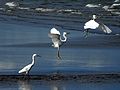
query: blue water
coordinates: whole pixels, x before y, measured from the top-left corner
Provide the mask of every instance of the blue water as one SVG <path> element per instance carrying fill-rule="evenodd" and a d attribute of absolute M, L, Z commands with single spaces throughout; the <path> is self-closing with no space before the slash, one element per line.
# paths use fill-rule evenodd
<path fill-rule="evenodd" d="M 106 89 L 111 90 L 119 90 L 120 88 L 120 83 L 115 82 L 113 83 L 110 82 L 106 83 L 81 83 L 78 81 L 48 81 L 50 82 L 46 81 L 19 81 L 17 82 L 0 82 L 0 89 L 3 90 L 108 90 Z"/>
<path fill-rule="evenodd" d="M 120 20 L 119 7 L 115 8 L 114 11 L 105 11 L 102 7 L 105 5 L 112 5 L 114 1 L 103 1 L 99 2 L 102 4 L 99 8 L 86 8 L 85 5 L 90 3 L 91 4 L 99 4 L 98 0 L 95 3 L 91 0 L 86 1 L 80 0 L 69 0 L 55 1 L 49 2 L 49 0 L 44 1 L 40 0 L 32 1 L 27 0 L 19 1 L 20 5 L 19 7 L 27 7 L 31 9 L 25 10 L 19 9 L 18 7 L 14 9 L 9 8 L 4 6 L 6 0 L 2 0 L 0 4 L 0 75 L 18 75 L 18 71 L 26 65 L 31 63 L 31 57 L 33 53 L 38 53 L 41 57 L 36 59 L 35 64 L 31 70 L 30 75 L 52 74 L 57 72 L 62 73 L 68 74 L 97 73 L 118 73 L 120 70 Z M 107 90 L 105 89 L 114 90 L 119 90 L 120 86 L 120 82 L 114 82 L 86 83 L 88 82 L 83 83 L 79 81 L 43 81 L 35 80 L 25 81 L 21 81 L 0 81 L 0 90 Z M 113 31 L 111 34 L 107 35 L 100 31 L 92 31 L 87 38 L 84 38 L 83 27 L 84 23 L 91 18 L 92 14 L 96 14 L 99 16 L 99 20 L 107 25 Z M 52 27 L 56 27 L 62 34 L 64 30 L 71 33 L 68 36 L 68 41 L 61 46 L 60 50 L 60 54 L 62 58 L 61 60 L 58 60 L 56 55 L 58 50 L 54 48 L 53 49 L 51 40 L 48 36 L 49 31 Z M 35 12 L 36 8 L 42 8 L 43 11 L 36 11 Z M 52 9 L 54 11 L 48 11 Z"/>
<path fill-rule="evenodd" d="M 60 53 L 62 57 L 62 60 L 58 60 L 56 54 L 57 50 L 51 46 L 51 40 L 48 36 L 49 30 L 52 28 L 40 27 L 30 26 L 29 24 L 24 25 L 7 23 L 1 23 L 0 26 L 1 26 L 0 33 L 0 61 L 0 70 L 1 74 L 18 74 L 18 71 L 24 66 L 30 63 L 31 63 L 31 57 L 33 53 L 36 53 L 41 55 L 43 57 L 39 58 L 36 58 L 36 62 L 30 73 L 31 74 L 36 74 L 53 73 L 58 71 L 62 73 L 79 73 L 100 72 L 119 72 L 120 68 L 120 60 L 119 62 L 120 56 L 119 57 L 120 49 L 120 43 L 119 36 L 113 35 L 98 35 L 90 34 L 88 38 L 84 38 L 82 32 L 78 31 L 74 31 L 66 30 L 71 33 L 68 37 L 68 42 L 65 43 L 61 48 Z M 65 29 L 61 29 L 60 28 L 61 32 L 66 31 Z"/>

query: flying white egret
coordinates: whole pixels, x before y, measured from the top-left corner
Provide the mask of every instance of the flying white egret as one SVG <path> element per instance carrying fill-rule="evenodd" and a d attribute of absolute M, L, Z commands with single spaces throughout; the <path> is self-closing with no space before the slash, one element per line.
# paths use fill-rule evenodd
<path fill-rule="evenodd" d="M 89 29 L 97 29 L 97 28 L 101 30 L 106 33 L 108 33 L 108 34 L 112 32 L 113 31 L 109 29 L 105 24 L 96 22 L 97 16 L 95 15 L 93 15 L 92 20 L 89 21 L 85 23 L 84 28 L 86 32 L 86 37 L 88 34 Z"/>
<path fill-rule="evenodd" d="M 33 54 L 32 57 L 32 62 L 33 63 L 29 64 L 19 71 L 18 73 L 22 73 L 26 75 L 30 73 L 29 72 L 32 67 L 35 63 L 35 57 L 41 57 L 37 54 Z"/>
<path fill-rule="evenodd" d="M 58 48 L 57 53 L 58 60 L 59 59 L 61 59 L 59 49 L 60 51 L 60 47 L 65 41 L 66 43 L 67 39 L 66 35 L 70 33 L 64 32 L 63 33 L 64 41 L 62 38 L 61 40 L 61 35 L 59 31 L 55 28 L 53 28 L 49 31 L 51 32 L 48 34 L 50 38 L 51 38 L 53 43 L 52 46 L 56 48 Z"/>

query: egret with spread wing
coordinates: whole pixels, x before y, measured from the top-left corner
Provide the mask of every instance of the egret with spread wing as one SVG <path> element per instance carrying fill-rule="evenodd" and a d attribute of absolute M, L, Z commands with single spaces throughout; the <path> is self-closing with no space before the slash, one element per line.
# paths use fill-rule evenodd
<path fill-rule="evenodd" d="M 18 73 L 21 73 L 26 75 L 29 74 L 30 69 L 32 68 L 35 63 L 35 57 L 41 57 L 37 54 L 33 54 L 32 57 L 32 62 L 33 63 L 29 64 L 19 71 Z"/>
<path fill-rule="evenodd" d="M 85 36 L 89 35 L 88 34 L 89 29 L 97 29 L 97 28 L 103 31 L 103 32 L 108 34 L 112 32 L 113 31 L 109 29 L 105 24 L 96 22 L 97 16 L 95 15 L 93 15 L 92 20 L 89 21 L 85 23 L 84 27 L 86 34 Z"/>
<path fill-rule="evenodd" d="M 57 53 L 58 60 L 59 59 L 61 59 L 60 52 L 59 53 L 60 47 L 63 43 L 67 41 L 67 39 L 66 35 L 70 33 L 64 32 L 63 33 L 64 41 L 62 38 L 61 40 L 61 35 L 59 31 L 55 28 L 52 28 L 50 31 L 49 36 L 52 40 L 53 44 L 52 45 L 53 47 L 58 48 Z"/>

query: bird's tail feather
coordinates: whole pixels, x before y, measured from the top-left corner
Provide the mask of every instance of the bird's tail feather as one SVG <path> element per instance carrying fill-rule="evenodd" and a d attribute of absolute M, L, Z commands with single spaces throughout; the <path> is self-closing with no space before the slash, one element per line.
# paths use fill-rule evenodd
<path fill-rule="evenodd" d="M 18 73 L 22 73 L 21 69 Z"/>

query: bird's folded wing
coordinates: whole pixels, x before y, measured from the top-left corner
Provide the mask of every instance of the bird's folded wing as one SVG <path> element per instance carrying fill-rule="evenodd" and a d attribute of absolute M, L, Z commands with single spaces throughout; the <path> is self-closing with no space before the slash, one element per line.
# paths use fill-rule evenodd
<path fill-rule="evenodd" d="M 19 71 L 19 73 L 22 73 L 28 71 L 32 66 L 32 64 L 30 64 L 26 66 Z"/>
<path fill-rule="evenodd" d="M 55 46 L 59 44 L 60 46 L 62 44 L 60 40 L 60 35 L 56 34 L 51 34 L 50 32 L 49 37 L 51 38 L 53 43 L 56 48 L 58 46 Z"/>
<path fill-rule="evenodd" d="M 106 33 L 111 33 L 113 31 L 105 25 L 106 24 L 100 23 L 99 28 L 101 30 L 105 32 Z"/>

